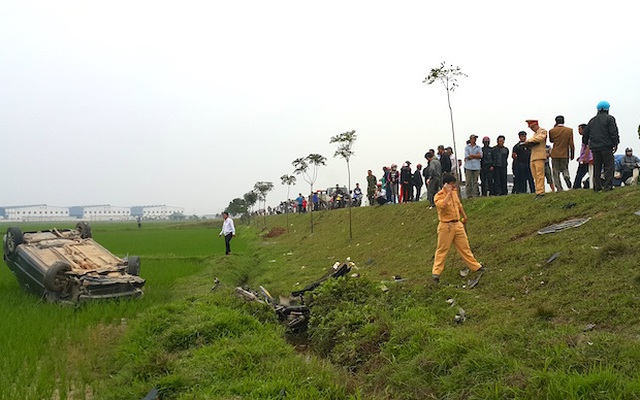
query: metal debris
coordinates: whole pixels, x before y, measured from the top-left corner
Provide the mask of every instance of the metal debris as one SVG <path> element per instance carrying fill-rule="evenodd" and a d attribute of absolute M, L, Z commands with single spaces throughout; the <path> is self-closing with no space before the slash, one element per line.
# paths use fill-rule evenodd
<path fill-rule="evenodd" d="M 538 231 L 538 234 L 542 235 L 543 234 L 554 233 L 566 229 L 570 228 L 574 228 L 582 225 L 591 219 L 591 217 L 585 218 L 573 219 L 569 220 L 556 224 L 551 225 Z"/>
<path fill-rule="evenodd" d="M 454 320 L 456 323 L 461 324 L 466 320 L 466 313 L 464 309 L 460 307 L 459 306 L 458 314 L 455 315 Z"/>
<path fill-rule="evenodd" d="M 557 252 L 555 253 L 548 259 L 546 263 L 549 264 L 555 260 L 561 253 L 562 252 Z"/>

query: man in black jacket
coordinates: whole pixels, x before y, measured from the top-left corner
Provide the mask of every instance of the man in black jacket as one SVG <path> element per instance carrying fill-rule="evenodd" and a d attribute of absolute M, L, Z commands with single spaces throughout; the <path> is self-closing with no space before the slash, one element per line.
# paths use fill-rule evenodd
<path fill-rule="evenodd" d="M 493 164 L 493 155 L 492 151 L 493 149 L 490 145 L 490 138 L 486 135 L 482 140 L 483 145 L 482 149 L 481 168 L 480 174 L 481 182 L 481 190 L 482 196 L 494 195 L 495 193 L 493 174 L 492 168 Z"/>
<path fill-rule="evenodd" d="M 402 168 L 400 172 L 401 186 L 401 195 L 403 203 L 408 202 L 413 202 L 413 188 L 412 177 L 413 177 L 410 165 L 412 164 L 408 161 L 406 161 Z"/>
<path fill-rule="evenodd" d="M 437 150 L 438 154 L 437 158 L 440 162 L 443 174 L 445 172 L 451 172 L 452 168 L 450 157 L 450 154 L 446 151 L 444 146 L 443 145 L 439 145 Z"/>
<path fill-rule="evenodd" d="M 422 165 L 417 163 L 416 168 L 416 169 L 413 174 L 413 178 L 412 182 L 415 188 L 415 192 L 414 201 L 420 201 L 421 191 L 422 186 L 424 183 L 422 176 Z"/>
<path fill-rule="evenodd" d="M 492 159 L 493 165 L 492 165 L 494 177 L 494 191 L 491 195 L 507 195 L 507 166 L 509 154 L 509 149 L 504 146 L 505 138 L 504 134 L 497 137 L 497 145 L 492 150 Z"/>
<path fill-rule="evenodd" d="M 614 154 L 619 143 L 619 134 L 615 118 L 609 114 L 610 103 L 602 101 L 597 104 L 597 115 L 590 120 L 585 128 L 584 135 L 587 139 L 591 150 L 593 154 L 595 179 L 593 179 L 593 187 L 596 192 L 603 190 L 607 191 L 613 189 L 614 161 Z M 604 168 L 604 181 L 597 178 L 600 174 L 601 169 Z"/>

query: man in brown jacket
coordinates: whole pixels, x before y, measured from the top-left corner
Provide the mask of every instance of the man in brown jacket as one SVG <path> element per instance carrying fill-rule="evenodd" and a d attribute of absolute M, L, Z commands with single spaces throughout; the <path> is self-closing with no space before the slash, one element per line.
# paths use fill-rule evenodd
<path fill-rule="evenodd" d="M 556 124 L 549 132 L 549 140 L 553 143 L 553 147 L 551 151 L 551 158 L 553 174 L 553 181 L 558 192 L 564 191 L 560 177 L 561 172 L 568 189 L 572 187 L 568 168 L 569 161 L 573 159 L 575 152 L 573 137 L 573 132 L 572 128 L 564 126 L 564 117 L 560 115 L 555 118 Z"/>
<path fill-rule="evenodd" d="M 545 192 L 544 181 L 545 176 L 544 167 L 547 156 L 546 151 L 546 147 L 547 131 L 539 126 L 538 120 L 526 120 L 528 127 L 535 133 L 532 137 L 526 140 L 524 144 L 531 149 L 531 156 L 530 161 L 531 171 L 534 178 L 536 190 L 536 199 L 543 197 Z"/>

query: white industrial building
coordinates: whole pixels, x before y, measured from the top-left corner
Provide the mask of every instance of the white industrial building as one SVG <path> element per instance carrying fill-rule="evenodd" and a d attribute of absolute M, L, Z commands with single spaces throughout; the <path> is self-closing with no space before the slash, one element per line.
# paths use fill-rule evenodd
<path fill-rule="evenodd" d="M 172 219 L 178 216 L 184 216 L 184 208 L 162 205 L 150 205 L 148 206 L 137 206 L 131 207 L 131 215 L 136 218 L 139 217 L 145 219 Z"/>
<path fill-rule="evenodd" d="M 0 207 L 0 215 L 2 215 L 5 220 L 14 221 L 55 221 L 70 220 L 69 207 L 51 206 L 44 204 L 37 205 L 13 206 Z"/>
<path fill-rule="evenodd" d="M 74 220 L 97 221 L 123 221 L 137 219 L 137 218 L 149 220 L 179 220 L 184 219 L 184 208 L 162 205 L 138 206 L 133 207 L 105 205 L 95 205 L 64 207 L 41 204 L 37 205 L 13 206 L 0 207 L 0 220 L 11 221 L 21 221 L 25 222 L 34 221 L 63 221 Z"/>
<path fill-rule="evenodd" d="M 70 215 L 75 218 L 90 221 L 111 221 L 128 220 L 132 219 L 130 207 L 118 206 L 107 205 L 94 205 L 70 207 Z"/>

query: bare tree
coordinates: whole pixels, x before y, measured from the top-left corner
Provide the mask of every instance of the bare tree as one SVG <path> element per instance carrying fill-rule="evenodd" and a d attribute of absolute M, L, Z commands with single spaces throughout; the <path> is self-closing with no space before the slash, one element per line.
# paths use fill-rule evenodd
<path fill-rule="evenodd" d="M 456 161 L 459 156 L 457 151 L 456 144 L 453 115 L 451 103 L 450 94 L 452 92 L 458 87 L 457 78 L 461 76 L 468 77 L 468 75 L 462 72 L 459 66 L 455 66 L 451 65 L 447 66 L 445 62 L 442 62 L 439 67 L 431 69 L 430 73 L 428 75 L 422 82 L 430 85 L 437 81 L 441 82 L 447 92 L 447 100 L 450 113 L 451 128 L 452 130 L 453 145 Z M 458 183 L 461 180 L 460 169 L 457 161 L 455 166 L 458 178 Z"/>
<path fill-rule="evenodd" d="M 263 206 L 264 214 L 263 212 L 264 220 L 264 224 L 266 228 L 266 199 L 268 192 L 273 189 L 273 183 L 265 181 L 258 181 L 254 186 L 254 191 L 257 195 L 259 200 L 263 202 Z"/>
<path fill-rule="evenodd" d="M 296 159 L 291 163 L 294 167 L 294 174 L 301 175 L 306 182 L 310 184 L 310 193 L 313 193 L 313 186 L 317 178 L 318 169 L 320 165 L 326 165 L 326 157 L 319 154 L 312 153 L 305 157 Z M 311 233 L 313 233 L 313 209 L 310 213 L 311 225 Z"/>
<path fill-rule="evenodd" d="M 348 191 L 350 195 L 348 203 L 349 225 L 349 239 L 352 240 L 352 222 L 351 205 L 352 201 L 351 197 L 350 174 L 350 157 L 355 154 L 352 149 L 354 143 L 357 137 L 354 130 L 350 131 L 331 137 L 330 143 L 337 143 L 338 147 L 333 157 L 340 157 L 346 160 L 348 175 Z"/>
<path fill-rule="evenodd" d="M 285 209 L 287 228 L 287 232 L 289 232 L 289 222 L 288 215 L 289 206 L 290 186 L 296 183 L 296 177 L 292 175 L 285 174 L 280 177 L 282 185 L 287 185 L 287 197 Z"/>

